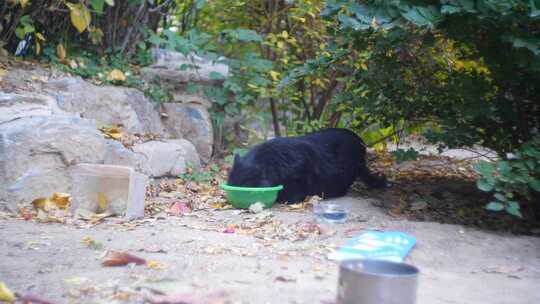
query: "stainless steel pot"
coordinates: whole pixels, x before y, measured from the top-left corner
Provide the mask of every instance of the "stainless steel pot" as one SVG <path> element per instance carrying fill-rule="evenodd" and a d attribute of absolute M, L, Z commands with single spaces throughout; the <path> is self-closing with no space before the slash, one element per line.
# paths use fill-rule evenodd
<path fill-rule="evenodd" d="M 415 267 L 407 264 L 378 260 L 348 260 L 341 262 L 339 274 L 337 304 L 415 304 L 418 281 L 419 270 Z"/>

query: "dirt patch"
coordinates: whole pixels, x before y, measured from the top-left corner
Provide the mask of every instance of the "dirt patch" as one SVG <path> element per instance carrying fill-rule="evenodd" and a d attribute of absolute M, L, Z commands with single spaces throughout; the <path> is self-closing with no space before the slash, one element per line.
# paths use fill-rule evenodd
<path fill-rule="evenodd" d="M 147 303 L 159 296 L 176 297 L 191 297 L 197 303 L 328 303 L 334 300 L 338 273 L 337 264 L 326 259 L 327 254 L 362 229 L 398 230 L 417 236 L 418 244 L 406 261 L 421 268 L 419 304 L 457 303 L 536 303 L 540 301 L 540 238 L 480 231 L 474 228 L 428 222 L 413 222 L 385 214 L 381 208 L 373 206 L 376 200 L 357 197 L 347 197 L 338 200 L 353 203 L 352 220 L 343 225 L 316 224 L 311 211 L 277 206 L 262 218 L 236 210 L 205 209 L 183 215 L 171 216 L 162 215 L 136 222 L 124 223 L 115 218 L 105 218 L 101 224 L 87 228 L 57 224 L 42 224 L 29 221 L 6 219 L 0 220 L 0 270 L 2 279 L 13 291 L 36 294 L 59 303 Z M 102 267 L 105 252 L 111 250 L 126 252 L 161 263 L 163 268 L 154 268 L 146 266 Z M 102 246 L 97 248 L 88 245 L 89 238 Z M 226 233 L 226 227 L 237 227 L 233 232 Z"/>

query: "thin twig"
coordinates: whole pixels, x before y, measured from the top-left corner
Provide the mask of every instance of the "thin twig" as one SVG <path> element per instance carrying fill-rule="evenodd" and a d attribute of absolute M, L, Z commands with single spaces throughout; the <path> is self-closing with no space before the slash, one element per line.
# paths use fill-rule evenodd
<path fill-rule="evenodd" d="M 464 150 L 477 154 L 478 156 L 471 157 L 462 159 L 460 159 L 464 161 L 466 160 L 470 160 L 479 158 L 483 157 L 493 161 L 498 159 L 498 157 L 489 156 L 489 153 L 491 152 L 487 152 L 483 153 L 466 147 L 462 147 L 458 149 L 460 149 Z"/>
<path fill-rule="evenodd" d="M 154 8 L 150 8 L 149 7 L 148 12 L 153 13 L 159 11 L 164 7 L 170 3 L 172 1 L 170 0 L 166 0 L 166 1 L 159 5 Z"/>
<path fill-rule="evenodd" d="M 128 28 L 128 29 L 120 50 L 120 53 L 124 53 L 126 47 L 131 35 L 133 31 L 139 24 L 139 20 L 144 9 L 146 5 L 146 0 L 142 0 L 140 5 L 136 14 L 133 25 Z"/>

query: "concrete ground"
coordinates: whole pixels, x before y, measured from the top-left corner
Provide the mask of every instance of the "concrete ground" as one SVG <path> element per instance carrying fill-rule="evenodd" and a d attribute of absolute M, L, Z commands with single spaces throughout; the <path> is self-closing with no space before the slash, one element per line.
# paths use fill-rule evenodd
<path fill-rule="evenodd" d="M 147 219 L 133 223 L 123 223 L 113 218 L 93 227 L 61 224 L 44 224 L 6 218 L 0 220 L 0 279 L 13 291 L 38 295 L 54 303 L 325 303 L 334 303 L 338 271 L 337 263 L 326 260 L 327 254 L 363 229 L 399 230 L 416 236 L 419 242 L 406 260 L 421 269 L 418 304 L 472 303 L 477 304 L 525 304 L 540 303 L 540 238 L 510 235 L 430 222 L 411 222 L 391 217 L 373 205 L 370 199 L 348 196 L 337 201 L 353 203 L 352 219 L 344 225 L 314 225 L 312 211 L 272 208 L 270 213 L 248 214 L 233 210 L 205 210 L 182 216 L 167 216 Z M 107 250 L 123 251 L 157 262 L 153 267 L 145 266 L 104 267 L 100 264 Z M 96 248 L 88 248 L 90 238 L 95 241 Z M 229 229 L 229 233 L 224 233 L 225 227 L 235 227 Z"/>

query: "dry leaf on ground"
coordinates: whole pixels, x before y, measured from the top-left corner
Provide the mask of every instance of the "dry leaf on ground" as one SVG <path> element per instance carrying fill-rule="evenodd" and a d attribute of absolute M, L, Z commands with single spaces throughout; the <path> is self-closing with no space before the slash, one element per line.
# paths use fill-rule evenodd
<path fill-rule="evenodd" d="M 48 198 L 40 197 L 42 198 L 38 198 L 32 201 L 32 204 L 36 210 L 40 210 L 47 211 L 50 209 L 53 204 Z"/>
<path fill-rule="evenodd" d="M 296 279 L 294 278 L 290 278 L 283 276 L 277 276 L 275 279 L 275 281 L 284 282 L 296 282 Z"/>
<path fill-rule="evenodd" d="M 107 80 L 110 81 L 125 81 L 126 79 L 126 78 L 125 74 L 121 71 L 117 69 L 114 69 L 108 73 L 107 76 Z"/>
<path fill-rule="evenodd" d="M 93 239 L 89 236 L 85 236 L 83 239 L 83 243 L 89 248 L 95 250 L 99 250 L 103 248 L 103 244 Z"/>
<path fill-rule="evenodd" d="M 17 300 L 23 303 L 40 304 L 55 304 L 56 302 L 51 301 L 40 296 L 33 294 L 25 294 L 21 295 L 17 294 Z"/>
<path fill-rule="evenodd" d="M 168 214 L 176 216 L 181 215 L 187 214 L 192 212 L 191 204 L 187 201 L 177 201 L 172 203 L 167 211 Z"/>
<path fill-rule="evenodd" d="M 71 195 L 67 193 L 55 192 L 53 194 L 50 199 L 57 207 L 61 209 L 65 209 L 69 208 L 71 200 Z"/>
<path fill-rule="evenodd" d="M 107 267 L 124 266 L 131 263 L 138 265 L 142 265 L 146 264 L 146 260 L 142 258 L 123 252 L 111 252 L 111 253 L 107 255 L 105 260 L 102 263 L 103 266 Z"/>
<path fill-rule="evenodd" d="M 104 126 L 98 129 L 98 130 L 102 132 L 105 136 L 106 138 L 110 138 L 118 140 L 122 138 L 123 134 L 121 128 L 118 126 Z"/>
<path fill-rule="evenodd" d="M 2 282 L 0 280 L 0 301 L 11 302 L 15 301 L 15 296 L 11 290 Z"/>
<path fill-rule="evenodd" d="M 153 260 L 149 260 L 146 262 L 146 266 L 151 269 L 158 270 L 162 270 L 167 268 L 167 264 L 165 264 L 165 263 Z"/>

